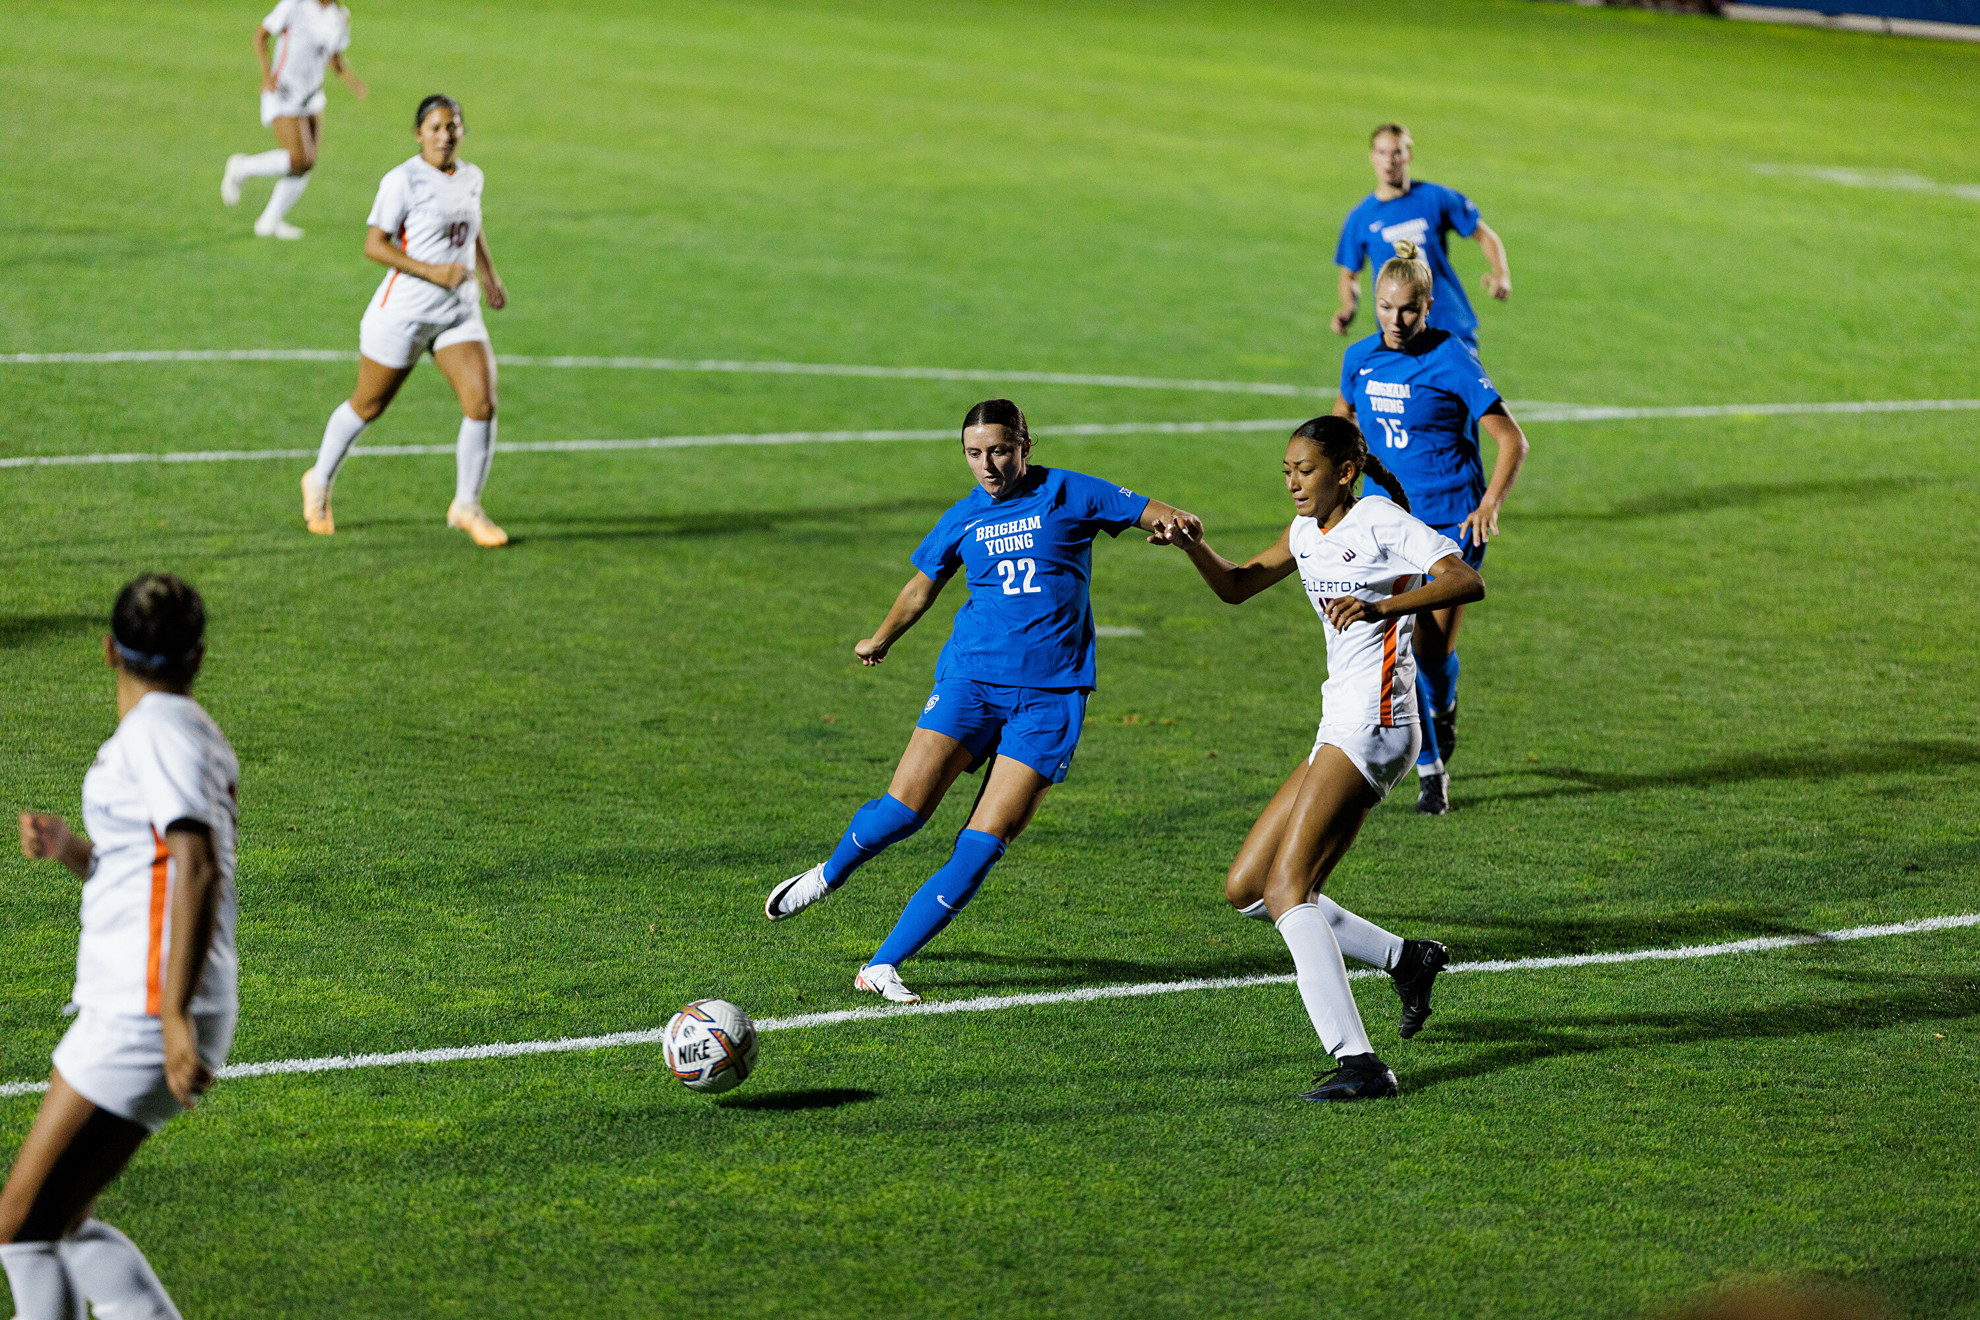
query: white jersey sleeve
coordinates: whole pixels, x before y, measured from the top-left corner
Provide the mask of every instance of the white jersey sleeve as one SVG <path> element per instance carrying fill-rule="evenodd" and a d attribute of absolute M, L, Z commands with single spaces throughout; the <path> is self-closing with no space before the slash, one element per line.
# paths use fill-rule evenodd
<path fill-rule="evenodd" d="M 333 54 L 341 54 L 349 48 L 351 27 L 349 8 L 340 4 L 338 8 L 338 36 L 331 48 Z"/>
<path fill-rule="evenodd" d="M 222 782 L 210 772 L 208 746 L 185 721 L 153 717 L 144 721 L 144 738 L 128 741 L 127 762 L 149 821 L 161 835 L 177 822 L 190 821 L 211 829 L 219 824 L 226 806 L 213 798 Z"/>
<path fill-rule="evenodd" d="M 1432 528 L 1391 501 L 1382 498 L 1378 503 L 1371 503 L 1371 531 L 1393 558 L 1423 574 L 1429 574 L 1436 563 L 1449 556 L 1462 556 L 1462 551 L 1455 541 Z"/>
<path fill-rule="evenodd" d="M 301 0 L 278 0 L 274 7 L 260 23 L 262 29 L 272 34 L 277 34 L 286 30 L 290 25 L 295 7 Z"/>
<path fill-rule="evenodd" d="M 393 236 L 398 236 L 404 228 L 411 204 L 407 179 L 403 168 L 396 168 L 384 175 L 366 223 Z"/>

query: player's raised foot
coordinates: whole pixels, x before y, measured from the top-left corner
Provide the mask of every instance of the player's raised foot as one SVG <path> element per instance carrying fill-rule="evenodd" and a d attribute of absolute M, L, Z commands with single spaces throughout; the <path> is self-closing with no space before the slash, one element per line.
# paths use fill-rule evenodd
<path fill-rule="evenodd" d="M 1415 810 L 1420 813 L 1440 816 L 1449 812 L 1450 808 L 1448 793 L 1449 773 L 1423 775 L 1419 773 L 1419 795 Z"/>
<path fill-rule="evenodd" d="M 321 535 L 333 535 L 335 528 L 331 505 L 331 489 L 329 484 L 317 481 L 316 470 L 313 466 L 305 472 L 301 478 L 304 518 L 308 531 Z"/>
<path fill-rule="evenodd" d="M 446 520 L 449 527 L 466 531 L 479 547 L 496 548 L 506 545 L 509 539 L 505 531 L 491 521 L 478 504 L 466 504 L 457 499 L 450 504 Z"/>
<path fill-rule="evenodd" d="M 1438 751 L 1443 761 L 1448 765 L 1454 755 L 1456 740 L 1455 728 L 1457 711 L 1455 701 L 1449 708 L 1432 713 L 1432 724 Z"/>
<path fill-rule="evenodd" d="M 1402 1002 L 1398 1034 L 1406 1040 L 1418 1033 L 1431 1014 L 1431 995 L 1436 976 L 1449 964 L 1449 952 L 1443 944 L 1429 940 L 1404 940 L 1402 952 L 1390 973 L 1393 984 Z"/>
<path fill-rule="evenodd" d="M 242 185 L 238 170 L 248 157 L 240 153 L 234 153 L 227 158 L 220 187 L 220 193 L 223 204 L 229 207 L 237 206 L 242 199 Z"/>
<path fill-rule="evenodd" d="M 305 230 L 284 221 L 278 220 L 270 222 L 258 220 L 253 228 L 256 236 L 273 238 L 285 241 L 294 241 L 302 239 L 305 235 Z"/>
<path fill-rule="evenodd" d="M 765 915 L 772 921 L 783 920 L 828 897 L 833 891 L 825 881 L 824 864 L 820 863 L 803 873 L 786 880 L 773 888 L 765 902 Z"/>
<path fill-rule="evenodd" d="M 855 979 L 854 986 L 859 990 L 880 995 L 892 1003 L 901 1004 L 913 1004 L 922 1002 L 922 997 L 909 989 L 902 983 L 896 967 L 890 964 L 871 964 L 861 968 Z"/>
<path fill-rule="evenodd" d="M 1307 1101 L 1330 1102 L 1393 1098 L 1399 1095 L 1399 1084 L 1394 1073 L 1373 1053 L 1340 1057 L 1337 1068 L 1316 1078 L 1313 1088 L 1301 1094 L 1300 1098 Z"/>

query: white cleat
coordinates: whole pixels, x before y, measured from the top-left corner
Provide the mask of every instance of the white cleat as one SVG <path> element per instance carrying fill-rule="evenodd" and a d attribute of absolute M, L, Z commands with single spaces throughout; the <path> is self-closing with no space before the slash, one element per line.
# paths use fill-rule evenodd
<path fill-rule="evenodd" d="M 331 491 L 330 485 L 317 479 L 316 467 L 312 466 L 302 475 L 301 488 L 303 494 L 305 523 L 309 532 L 321 535 L 334 535 L 335 528 L 330 499 Z"/>
<path fill-rule="evenodd" d="M 301 228 L 290 224 L 285 221 L 277 221 L 265 224 L 258 220 L 253 230 L 257 237 L 271 237 L 279 240 L 294 241 L 302 239 L 306 232 Z"/>
<path fill-rule="evenodd" d="M 909 989 L 902 983 L 896 967 L 890 964 L 871 964 L 861 968 L 855 979 L 854 985 L 857 990 L 878 994 L 894 1004 L 914 1004 L 922 1002 L 922 997 Z"/>
<path fill-rule="evenodd" d="M 241 164 L 246 160 L 246 156 L 240 153 L 234 153 L 227 158 L 220 188 L 220 193 L 223 204 L 231 208 L 238 205 L 242 198 L 242 185 L 238 170 Z"/>
<path fill-rule="evenodd" d="M 484 548 L 497 548 L 507 545 L 509 540 L 507 533 L 490 519 L 478 504 L 466 504 L 457 499 L 449 505 L 446 520 L 448 527 L 466 531 L 477 545 Z"/>
<path fill-rule="evenodd" d="M 804 873 L 782 882 L 772 890 L 765 902 L 765 915 L 772 921 L 783 920 L 828 897 L 834 891 L 827 885 L 824 875 L 824 864 L 820 863 Z"/>

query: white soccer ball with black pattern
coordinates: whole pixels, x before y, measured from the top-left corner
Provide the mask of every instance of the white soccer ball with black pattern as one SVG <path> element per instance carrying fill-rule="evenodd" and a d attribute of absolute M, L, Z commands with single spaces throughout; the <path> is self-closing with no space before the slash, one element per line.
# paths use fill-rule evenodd
<path fill-rule="evenodd" d="M 669 1020 L 662 1039 L 667 1062 L 677 1079 L 691 1090 L 712 1094 L 731 1091 L 755 1070 L 758 1052 L 758 1036 L 754 1023 L 742 1009 L 725 1000 L 708 999 L 691 1002 Z"/>

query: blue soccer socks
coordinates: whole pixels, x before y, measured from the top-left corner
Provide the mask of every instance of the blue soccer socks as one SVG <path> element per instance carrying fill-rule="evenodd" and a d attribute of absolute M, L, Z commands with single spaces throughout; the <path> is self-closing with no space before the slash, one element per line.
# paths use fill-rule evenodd
<path fill-rule="evenodd" d="M 1419 721 L 1422 729 L 1422 742 L 1417 761 L 1417 767 L 1424 768 L 1440 765 L 1441 758 L 1432 721 L 1433 708 L 1431 693 L 1425 674 L 1425 666 L 1419 663 L 1414 684 L 1417 701 Z"/>
<path fill-rule="evenodd" d="M 1425 662 L 1419 655 L 1419 695 L 1427 684 L 1431 704 L 1422 713 L 1427 722 L 1430 715 L 1450 710 L 1456 701 L 1456 689 L 1460 668 L 1458 654 L 1453 650 L 1445 656 L 1441 662 Z"/>
<path fill-rule="evenodd" d="M 912 896 L 889 936 L 867 963 L 897 965 L 916 954 L 968 903 L 1007 848 L 1006 842 L 986 832 L 964 829 L 958 834 L 951 859 Z"/>
<path fill-rule="evenodd" d="M 824 863 L 824 877 L 829 888 L 836 888 L 852 875 L 857 868 L 888 847 L 911 836 L 925 823 L 924 819 L 889 794 L 864 804 L 856 811 L 848 828 L 831 857 Z"/>

